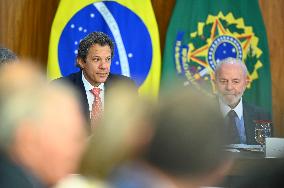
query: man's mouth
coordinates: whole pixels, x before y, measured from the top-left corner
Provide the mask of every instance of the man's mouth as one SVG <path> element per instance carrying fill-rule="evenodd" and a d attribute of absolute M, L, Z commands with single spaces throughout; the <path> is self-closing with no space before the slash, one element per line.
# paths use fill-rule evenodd
<path fill-rule="evenodd" d="M 97 73 L 97 75 L 102 76 L 107 76 L 109 74 L 107 73 Z"/>
<path fill-rule="evenodd" d="M 226 96 L 236 96 L 234 94 L 228 93 L 226 93 L 222 95 Z"/>

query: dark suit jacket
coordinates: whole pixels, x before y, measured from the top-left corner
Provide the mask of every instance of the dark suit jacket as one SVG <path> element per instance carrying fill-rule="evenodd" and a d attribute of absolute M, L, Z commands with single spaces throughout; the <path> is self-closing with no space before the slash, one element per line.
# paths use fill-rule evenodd
<path fill-rule="evenodd" d="M 36 177 L 26 169 L 23 168 L 19 166 L 10 160 L 5 154 L 0 152 L 0 187 L 7 188 L 42 188 L 47 187 Z"/>
<path fill-rule="evenodd" d="M 243 104 L 243 114 L 245 130 L 246 132 L 247 144 L 258 144 L 255 140 L 254 135 L 255 137 L 255 120 L 267 120 L 272 121 L 271 114 L 267 112 L 263 109 L 259 107 L 245 103 L 244 101 Z M 273 133 L 273 129 L 272 128 L 271 133 Z"/>
<path fill-rule="evenodd" d="M 80 71 L 69 75 L 65 77 L 57 78 L 59 79 L 54 80 L 54 82 L 63 82 L 68 83 L 72 86 L 78 91 L 82 106 L 83 112 L 87 121 L 89 121 L 90 116 L 89 115 L 89 107 L 87 97 L 82 79 L 82 71 Z M 110 87 L 114 84 L 118 82 L 123 82 L 130 85 L 130 87 L 137 89 L 135 83 L 129 78 L 125 76 L 112 74 L 109 74 L 104 86 L 105 88 L 105 97 Z"/>
<path fill-rule="evenodd" d="M 259 144 L 255 141 L 255 120 L 265 120 L 272 121 L 271 114 L 267 112 L 263 109 L 257 106 L 249 104 L 243 101 L 243 117 L 245 130 L 246 138 L 246 144 L 253 145 Z M 230 138 L 226 138 L 228 139 L 228 143 L 230 143 Z M 224 134 L 227 134 L 227 132 L 224 132 Z M 226 126 L 225 123 L 224 121 L 224 126 Z M 272 128 L 271 132 L 271 134 L 273 130 Z M 225 129 L 224 129 L 225 131 L 227 130 Z"/>

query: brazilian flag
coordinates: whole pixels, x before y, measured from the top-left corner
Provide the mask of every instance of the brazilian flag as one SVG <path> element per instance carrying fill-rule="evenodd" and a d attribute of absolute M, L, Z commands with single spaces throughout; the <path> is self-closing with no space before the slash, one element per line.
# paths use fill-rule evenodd
<path fill-rule="evenodd" d="M 162 73 L 161 88 L 165 89 L 172 84 L 178 84 L 191 87 L 195 87 L 211 95 L 216 91 L 212 79 L 216 62 L 228 57 L 239 58 L 245 62 L 252 82 L 248 86 L 244 96 L 245 100 L 249 102 L 263 107 L 271 112 L 271 81 L 269 55 L 266 33 L 258 2 L 258 0 L 182 0 L 176 0 L 176 3 L 167 34 Z"/>
<path fill-rule="evenodd" d="M 47 72 L 50 79 L 54 79 L 59 77 L 68 75 L 79 70 L 75 65 L 77 51 L 80 40 L 90 33 L 96 31 L 102 31 L 109 35 L 113 40 L 115 44 L 115 55 L 112 61 L 111 69 L 111 73 L 124 75 L 132 78 L 139 87 L 139 91 L 141 95 L 149 96 L 155 98 L 158 94 L 160 81 L 161 63 L 160 47 L 158 29 L 151 2 L 150 0 L 115 0 L 111 1 L 93 0 L 61 0 L 58 7 L 53 23 L 51 31 L 49 48 Z"/>

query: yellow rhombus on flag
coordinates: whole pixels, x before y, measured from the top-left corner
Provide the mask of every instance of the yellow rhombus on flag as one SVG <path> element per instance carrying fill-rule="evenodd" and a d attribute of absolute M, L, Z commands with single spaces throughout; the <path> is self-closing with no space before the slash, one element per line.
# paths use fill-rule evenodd
<path fill-rule="evenodd" d="M 96 31 L 102 31 L 109 35 L 113 40 L 115 44 L 115 53 L 111 67 L 111 72 L 115 74 L 121 74 L 132 78 L 139 87 L 139 93 L 143 96 L 153 97 L 155 99 L 158 95 L 160 79 L 161 62 L 160 46 L 158 28 L 152 6 L 150 0 L 118 0 L 114 1 L 84 0 L 77 1 L 71 0 L 61 0 L 53 22 L 50 38 L 47 71 L 49 79 L 54 79 L 62 76 L 66 76 L 80 70 L 75 65 L 77 51 L 80 40 L 90 33 Z"/>

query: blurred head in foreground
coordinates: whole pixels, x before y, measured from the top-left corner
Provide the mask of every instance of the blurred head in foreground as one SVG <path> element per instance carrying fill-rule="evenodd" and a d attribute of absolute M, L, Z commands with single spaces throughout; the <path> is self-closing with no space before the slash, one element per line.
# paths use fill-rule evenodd
<path fill-rule="evenodd" d="M 118 83 L 109 88 L 112 91 L 108 91 L 107 99 L 105 105 L 104 117 L 95 129 L 91 138 L 89 144 L 86 154 L 82 163 L 81 171 L 85 175 L 103 179 L 107 176 L 113 168 L 122 162 L 131 158 L 134 158 L 140 155 L 149 141 L 152 131 L 149 121 L 149 117 L 154 106 L 150 106 L 147 101 L 145 101 L 138 97 L 136 89 L 124 83 Z"/>
<path fill-rule="evenodd" d="M 224 150 L 223 119 L 218 109 L 218 105 L 217 101 L 199 91 L 175 89 L 173 93 L 163 97 L 158 106 L 150 117 L 150 124 L 154 125 L 154 130 L 147 145 L 148 146 L 143 154 L 142 160 L 129 161 L 116 168 L 110 176 L 109 181 L 115 187 L 122 188 L 126 187 L 130 188 L 159 187 L 167 188 L 178 187 L 182 188 L 208 186 L 212 186 L 218 184 L 225 176 L 231 165 L 231 160 Z"/>
<path fill-rule="evenodd" d="M 42 184 L 51 185 L 70 173 L 74 173 L 83 151 L 85 140 L 84 120 L 75 92 L 70 88 L 59 84 L 53 85 L 48 85 L 36 68 L 31 66 L 26 63 L 22 62 L 19 64 L 11 64 L 0 69 L 0 85 L 1 89 L 0 96 L 0 102 L 1 106 L 0 113 L 0 148 L 3 153 L 7 155 L 11 162 L 28 173 L 22 173 L 23 179 L 25 175 L 30 176 L 32 173 Z M 10 178 L 6 178 L 7 184 L 12 186 L 14 182 L 8 182 Z M 0 170 L 9 169 L 9 164 Z M 6 177 L 10 177 L 8 173 Z M 5 179 L 5 175 L 1 181 Z"/>
<path fill-rule="evenodd" d="M 5 48 L 0 46 L 0 65 L 13 62 L 17 61 L 17 57 L 15 53 L 10 50 L 11 49 Z"/>
<path fill-rule="evenodd" d="M 230 163 L 224 151 L 224 143 L 222 131 L 222 126 L 223 120 L 218 110 L 218 103 L 210 97 L 198 91 L 190 90 L 176 90 L 173 94 L 162 99 L 160 107 L 154 118 L 154 123 L 157 127 L 146 156 L 146 161 L 159 170 L 175 182 L 180 187 L 195 187 L 213 185 L 222 179 L 227 171 Z"/>

